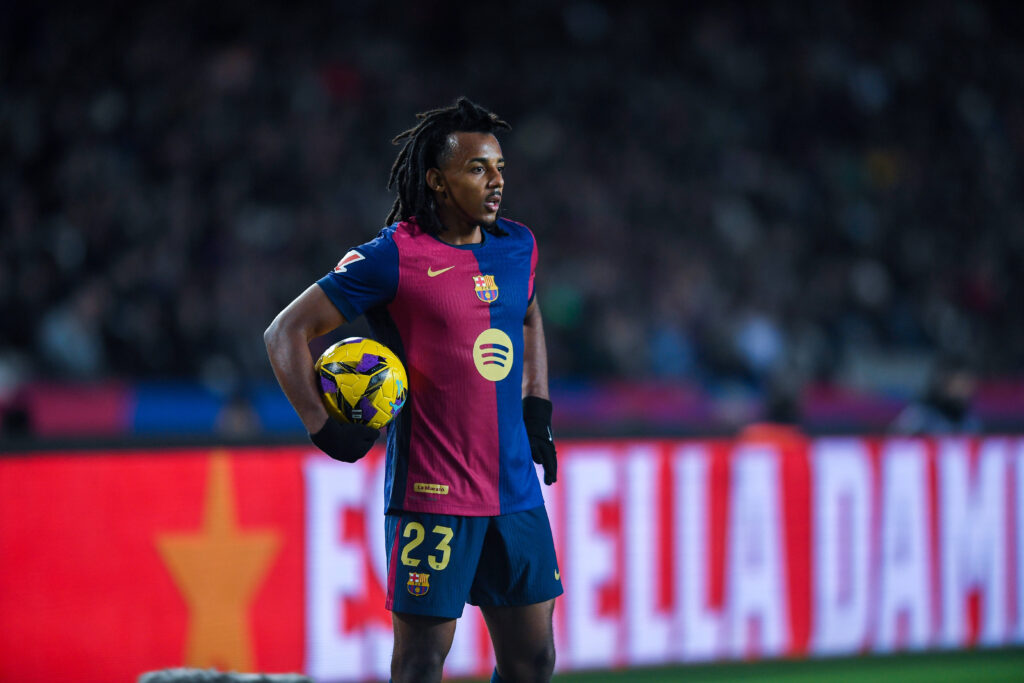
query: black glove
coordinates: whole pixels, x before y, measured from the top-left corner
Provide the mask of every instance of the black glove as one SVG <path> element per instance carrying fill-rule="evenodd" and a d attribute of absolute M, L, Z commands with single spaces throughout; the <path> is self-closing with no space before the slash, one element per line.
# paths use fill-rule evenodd
<path fill-rule="evenodd" d="M 321 450 L 335 460 L 352 463 L 365 456 L 373 446 L 379 435 L 380 431 L 366 425 L 347 423 L 342 423 L 329 417 L 323 427 L 317 432 L 309 435 L 312 442 Z"/>
<path fill-rule="evenodd" d="M 556 451 L 551 428 L 552 406 L 551 401 L 539 397 L 527 396 L 523 401 L 523 415 L 532 455 L 534 462 L 543 466 L 545 484 L 550 485 L 557 480 L 557 466 Z"/>

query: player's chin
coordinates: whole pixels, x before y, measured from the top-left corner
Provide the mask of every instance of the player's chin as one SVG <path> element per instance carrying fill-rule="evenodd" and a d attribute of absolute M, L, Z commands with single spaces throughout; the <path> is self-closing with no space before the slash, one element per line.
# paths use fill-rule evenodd
<path fill-rule="evenodd" d="M 486 211 L 477 216 L 479 224 L 483 227 L 488 228 L 494 227 L 496 225 L 498 218 L 498 210 L 493 211 Z"/>

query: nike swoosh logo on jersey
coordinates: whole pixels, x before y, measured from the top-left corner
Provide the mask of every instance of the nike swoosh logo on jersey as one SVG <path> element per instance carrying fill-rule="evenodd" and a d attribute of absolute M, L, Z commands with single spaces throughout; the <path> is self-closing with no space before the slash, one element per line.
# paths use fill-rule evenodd
<path fill-rule="evenodd" d="M 428 277 L 434 277 L 454 268 L 454 266 L 451 266 L 435 271 L 431 268 L 428 268 Z"/>
<path fill-rule="evenodd" d="M 554 577 L 556 580 L 560 580 L 560 571 L 556 569 L 554 573 Z"/>

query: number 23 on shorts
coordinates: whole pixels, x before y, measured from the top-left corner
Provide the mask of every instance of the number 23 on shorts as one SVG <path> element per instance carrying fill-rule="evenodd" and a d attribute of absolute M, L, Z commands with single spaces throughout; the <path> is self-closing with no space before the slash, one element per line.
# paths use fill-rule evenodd
<path fill-rule="evenodd" d="M 435 541 L 434 550 L 440 553 L 439 558 L 434 552 L 427 556 L 427 560 L 430 567 L 436 571 L 444 570 L 449 564 L 451 549 L 449 544 L 455 534 L 451 528 L 435 524 L 431 531 L 431 541 Z M 421 560 L 411 557 L 410 554 L 423 543 L 427 534 L 423 525 L 418 522 L 409 522 L 402 533 L 403 537 L 411 540 L 405 544 L 401 554 L 401 561 L 404 566 L 417 567 L 421 564 Z M 436 540 L 439 535 L 440 540 Z"/>

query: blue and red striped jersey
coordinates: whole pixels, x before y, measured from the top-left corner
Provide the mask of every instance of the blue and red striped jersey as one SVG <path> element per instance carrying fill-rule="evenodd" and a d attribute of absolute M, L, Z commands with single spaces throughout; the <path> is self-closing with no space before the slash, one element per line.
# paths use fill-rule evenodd
<path fill-rule="evenodd" d="M 409 382 L 408 402 L 387 430 L 386 509 L 472 516 L 490 516 L 529 509 L 543 504 L 522 416 L 523 322 L 533 295 L 537 250 L 533 234 L 525 225 L 500 218 L 497 224 L 509 234 L 500 237 L 485 232 L 481 244 L 451 245 L 421 230 L 413 219 L 385 227 L 375 239 L 351 250 L 318 284 L 348 321 L 365 314 L 376 339 L 393 350 L 405 364 Z"/>

